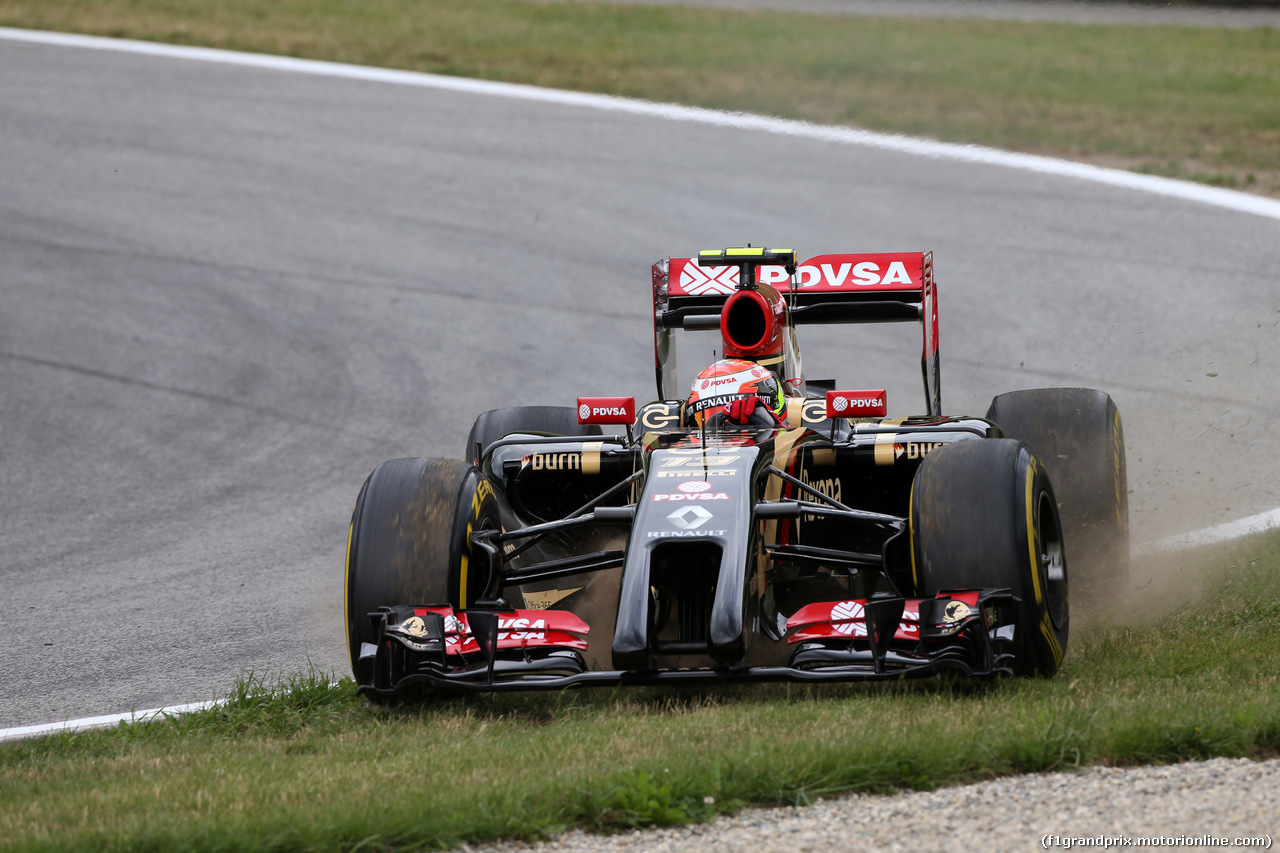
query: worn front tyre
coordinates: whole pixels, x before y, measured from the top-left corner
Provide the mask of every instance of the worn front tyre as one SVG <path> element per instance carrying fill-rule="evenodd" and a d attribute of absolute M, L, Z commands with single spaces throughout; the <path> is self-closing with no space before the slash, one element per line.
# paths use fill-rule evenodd
<path fill-rule="evenodd" d="M 376 642 L 374 623 L 368 615 L 382 605 L 446 605 L 464 609 L 483 593 L 489 570 L 483 553 L 472 547 L 469 536 L 474 530 L 498 527 L 498 507 L 491 488 L 474 466 L 457 460 L 406 458 L 384 462 L 372 472 L 359 493 L 352 516 L 347 550 L 345 608 L 349 651 L 353 672 L 357 673 L 361 644 Z"/>
<path fill-rule="evenodd" d="M 1057 505 L 1047 472 L 1024 443 L 1008 439 L 964 441 L 930 454 L 919 467 L 910 498 L 910 521 L 913 578 L 919 594 L 926 597 L 950 589 L 1009 588 L 1019 600 L 1015 605 L 1014 670 L 1022 675 L 1053 675 L 1062 664 L 1069 636 L 1068 576 Z"/>

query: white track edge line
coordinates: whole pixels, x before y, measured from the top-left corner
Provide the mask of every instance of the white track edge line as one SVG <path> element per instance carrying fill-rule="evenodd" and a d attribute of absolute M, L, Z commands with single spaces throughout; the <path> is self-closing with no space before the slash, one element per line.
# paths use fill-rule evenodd
<path fill-rule="evenodd" d="M 1172 535 L 1155 541 L 1136 546 L 1131 549 L 1131 555 L 1140 557 L 1153 554 L 1187 550 L 1229 541 L 1268 531 L 1280 527 L 1280 507 L 1240 519 L 1185 533 Z"/>
<path fill-rule="evenodd" d="M 534 101 L 746 129 L 935 158 L 978 163 L 1094 182 L 1213 206 L 1280 221 L 1280 200 L 1172 179 L 974 145 L 962 145 L 745 113 L 736 113 L 611 96 L 390 69 L 207 48 L 22 29 L 0 28 L 0 39 L 49 45 L 84 48 L 216 63 Z"/>
<path fill-rule="evenodd" d="M 216 63 L 538 101 L 763 131 L 945 159 L 953 159 L 1069 177 L 1188 200 L 1280 220 L 1280 201 L 1181 181 L 972 145 L 960 145 L 783 119 L 523 85 L 215 49 L 0 27 L 0 39 L 50 45 L 86 48 Z M 1258 515 L 1137 546 L 1133 551 L 1136 556 L 1199 547 L 1280 527 L 1280 508 Z M 109 727 L 125 721 L 138 720 L 205 709 L 217 703 L 205 702 L 150 710 L 0 730 L 0 742 L 63 731 Z"/>
<path fill-rule="evenodd" d="M 215 700 L 119 714 L 91 717 L 54 723 L 24 726 L 0 730 L 0 742 L 29 738 L 68 731 L 78 731 L 113 727 L 121 723 L 144 722 L 165 716 L 181 714 L 207 709 L 222 703 Z"/>

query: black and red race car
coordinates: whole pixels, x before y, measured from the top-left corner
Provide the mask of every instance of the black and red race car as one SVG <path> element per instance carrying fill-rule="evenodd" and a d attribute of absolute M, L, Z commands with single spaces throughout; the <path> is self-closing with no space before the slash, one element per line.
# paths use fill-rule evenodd
<path fill-rule="evenodd" d="M 478 416 L 458 459 L 404 458 L 379 464 L 360 489 L 349 532 L 345 607 L 351 663 L 361 692 L 372 698 L 595 685 L 734 680 L 846 681 L 924 676 L 947 670 L 970 676 L 1054 674 L 1062 664 L 1069 635 L 1068 554 L 1074 577 L 1098 588 L 1125 577 L 1128 557 L 1127 492 L 1121 418 L 1108 394 L 1082 388 L 1017 391 L 996 397 L 985 417 L 944 415 L 940 395 L 937 298 L 931 253 L 833 254 L 798 263 L 794 251 L 745 247 L 664 260 L 651 268 L 658 399 L 638 408 L 631 397 L 579 398 L 575 407 L 539 406 L 497 409 Z M 805 379 L 795 330 L 804 324 L 914 322 L 922 328 L 924 405 L 919 415 L 887 418 L 885 392 Z M 718 330 L 723 354 L 765 368 L 785 392 L 780 410 L 765 418 L 708 410 L 695 417 L 676 375 L 676 341 L 680 330 Z"/>

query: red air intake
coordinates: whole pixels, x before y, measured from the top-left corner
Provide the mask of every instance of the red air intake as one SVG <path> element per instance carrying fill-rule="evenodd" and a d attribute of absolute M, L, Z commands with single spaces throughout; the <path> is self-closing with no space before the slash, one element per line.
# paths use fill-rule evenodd
<path fill-rule="evenodd" d="M 738 290 L 726 300 L 721 313 L 721 329 L 724 347 L 724 356 L 728 358 L 742 358 L 757 361 L 769 356 L 781 356 L 783 349 L 784 329 L 786 324 L 785 303 L 781 294 L 768 285 L 760 285 L 758 289 Z"/>

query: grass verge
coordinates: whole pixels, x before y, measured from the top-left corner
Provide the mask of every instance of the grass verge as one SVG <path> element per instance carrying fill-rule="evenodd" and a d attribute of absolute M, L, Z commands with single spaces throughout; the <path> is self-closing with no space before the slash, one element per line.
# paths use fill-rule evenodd
<path fill-rule="evenodd" d="M 441 848 L 504 837 L 538 838 L 574 825 L 599 830 L 703 820 L 746 804 L 791 804 L 840 793 L 926 789 L 1020 772 L 1066 770 L 1095 762 L 1119 765 L 1226 756 L 1274 756 L 1280 741 L 1280 537 L 1260 538 L 1180 561 L 1167 570 L 1184 577 L 1213 567 L 1193 601 L 1167 609 L 1123 612 L 1124 627 L 1096 625 L 1077 636 L 1060 677 L 976 685 L 954 681 L 836 687 L 754 686 L 702 691 L 630 690 L 484 697 L 384 709 L 355 698 L 351 684 L 313 673 L 272 684 L 251 677 L 240 680 L 223 706 L 173 719 L 0 745 L 0 846 L 7 849 L 402 850 Z"/>
<path fill-rule="evenodd" d="M 756 11 L 498 0 L 222 0 L 0 0 L 0 25 L 48 29 L 245 50 L 509 81 L 762 113 L 1058 156 L 1280 196 L 1280 31 L 1108 26 L 985 21 L 866 18 Z"/>

